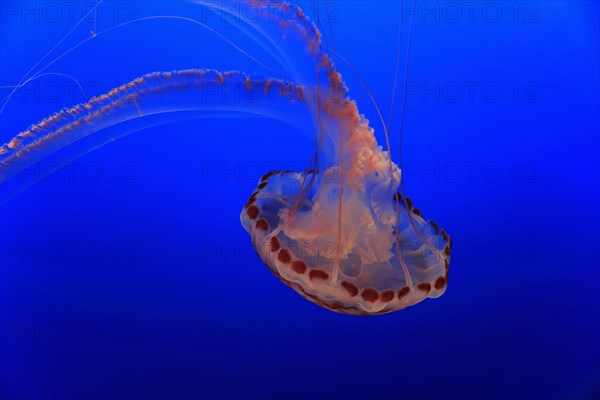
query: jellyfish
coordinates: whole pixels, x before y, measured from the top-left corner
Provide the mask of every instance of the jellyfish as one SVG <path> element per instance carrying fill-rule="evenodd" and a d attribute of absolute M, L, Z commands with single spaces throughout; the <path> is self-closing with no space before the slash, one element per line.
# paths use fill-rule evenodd
<path fill-rule="evenodd" d="M 298 6 L 274 1 L 241 1 L 266 12 L 254 14 L 253 19 L 238 15 L 233 24 L 267 50 L 286 72 L 286 76 L 265 78 L 236 71 L 224 72 L 196 69 L 149 73 L 89 101 L 60 111 L 25 130 L 0 147 L 0 183 L 2 190 L 19 185 L 17 172 L 61 151 L 64 157 L 73 157 L 79 151 L 88 151 L 124 135 L 167 120 L 170 116 L 195 118 L 207 116 L 253 114 L 282 119 L 306 132 L 316 144 L 307 169 L 302 171 L 272 171 L 263 176 L 241 210 L 240 219 L 259 257 L 274 275 L 306 299 L 329 310 L 349 315 L 375 315 L 401 310 L 429 298 L 437 298 L 445 292 L 448 282 L 451 239 L 435 222 L 428 220 L 404 193 L 401 168 L 392 161 L 391 152 L 378 144 L 368 120 L 360 114 L 335 64 L 336 56 L 326 44 L 318 27 Z M 232 12 L 223 2 L 197 1 L 222 13 Z M 166 148 L 173 145 L 166 136 L 163 142 Z"/>

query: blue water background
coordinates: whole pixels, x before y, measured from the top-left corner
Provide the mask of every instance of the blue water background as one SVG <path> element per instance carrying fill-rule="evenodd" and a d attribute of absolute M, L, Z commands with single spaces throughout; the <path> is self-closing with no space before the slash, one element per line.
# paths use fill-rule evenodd
<path fill-rule="evenodd" d="M 313 147 L 311 140 L 281 121 L 247 118 L 180 121 L 135 133 L 81 157 L 0 208 L 0 400 L 242 399 L 399 398 L 494 399 L 592 399 L 600 396 L 599 242 L 599 82 L 598 3 L 590 1 L 542 2 L 482 2 L 471 15 L 466 2 L 420 2 L 413 33 L 403 147 L 407 192 L 425 215 L 447 230 L 454 240 L 449 287 L 445 295 L 394 314 L 376 317 L 353 317 L 336 314 L 309 303 L 274 277 L 256 256 L 238 215 L 261 175 L 272 169 L 305 169 Z M 265 72 L 263 68 L 196 24 L 178 20 L 153 20 L 122 27 L 96 37 L 57 61 L 47 70 L 77 77 L 89 98 L 151 71 L 193 68 Z M 387 119 L 395 69 L 399 3 L 390 1 L 327 2 L 336 47 L 363 77 Z M 0 77 L 3 86 L 14 83 L 75 26 L 89 4 L 74 2 L 72 16 L 64 2 L 8 2 L 1 2 Z M 68 77 L 47 74 L 17 91 L 0 116 L 2 142 L 53 112 L 85 99 Z M 187 15 L 221 28 L 226 24 L 194 5 L 171 2 L 104 2 L 95 23 L 98 32 L 127 20 L 152 15 Z M 384 144 L 383 130 L 368 95 L 348 65 L 339 65 L 354 98 Z M 45 62 L 87 38 L 94 27 L 91 17 L 80 24 Z M 268 61 L 268 56 L 251 41 L 231 33 L 248 52 Z M 391 133 L 394 149 L 399 144 L 397 123 Z M 59 16 L 47 4 L 60 5 Z M 404 23 L 403 50 L 408 29 Z"/>

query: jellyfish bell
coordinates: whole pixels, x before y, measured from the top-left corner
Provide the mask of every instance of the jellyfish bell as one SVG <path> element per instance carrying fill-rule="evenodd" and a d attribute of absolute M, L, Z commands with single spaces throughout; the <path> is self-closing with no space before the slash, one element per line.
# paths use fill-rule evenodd
<path fill-rule="evenodd" d="M 401 170 L 377 142 L 368 121 L 360 114 L 331 58 L 317 26 L 298 7 L 281 2 L 263 1 L 242 1 L 238 3 L 269 11 L 249 16 L 241 12 L 231 22 L 272 54 L 284 72 L 284 77 L 262 78 L 235 71 L 223 73 L 217 71 L 196 69 L 150 73 L 82 104 L 61 111 L 20 133 L 0 148 L 0 183 L 4 193 L 17 169 L 29 166 L 77 143 L 84 143 L 88 150 L 140 129 L 155 116 L 174 115 L 182 112 L 214 116 L 242 112 L 278 118 L 299 126 L 315 143 L 315 150 L 305 171 L 273 171 L 262 177 L 241 211 L 241 221 L 262 261 L 280 280 L 309 300 L 330 310 L 352 315 L 370 315 L 392 312 L 443 294 L 447 285 L 451 241 L 447 234 L 424 216 L 401 191 Z M 221 13 L 231 13 L 230 2 L 197 1 Z M 264 96 L 223 97 L 219 94 L 258 89 Z M 111 136 L 101 133 L 111 126 Z"/>
<path fill-rule="evenodd" d="M 400 170 L 393 163 L 391 170 L 389 157 L 375 142 L 372 130 L 365 121 L 355 117 L 355 125 L 343 124 L 347 129 L 343 132 L 341 141 L 345 150 L 340 163 L 323 171 L 276 171 L 265 174 L 241 211 L 241 222 L 250 235 L 253 245 L 261 259 L 280 280 L 314 303 L 337 312 L 358 315 L 382 314 L 402 309 L 419 302 L 428 297 L 439 297 L 447 288 L 450 239 L 434 222 L 425 220 L 420 211 L 412 206 L 412 202 L 393 190 L 400 178 Z M 354 103 L 348 103 L 347 107 L 356 109 Z"/>

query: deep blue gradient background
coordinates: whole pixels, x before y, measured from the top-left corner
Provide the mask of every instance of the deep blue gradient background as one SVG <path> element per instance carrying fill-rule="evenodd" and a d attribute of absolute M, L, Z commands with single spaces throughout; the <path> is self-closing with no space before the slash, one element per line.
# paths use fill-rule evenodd
<path fill-rule="evenodd" d="M 599 82 L 598 3 L 590 1 L 540 2 L 481 2 L 471 15 L 466 2 L 420 2 L 413 32 L 404 139 L 406 190 L 417 206 L 449 232 L 454 242 L 450 284 L 445 296 L 390 315 L 360 318 L 335 314 L 311 304 L 278 281 L 259 260 L 239 222 L 239 212 L 261 175 L 272 169 L 300 169 L 306 166 L 313 147 L 310 140 L 283 122 L 256 118 L 180 121 L 138 132 L 87 154 L 0 208 L 0 400 L 214 399 L 419 398 L 476 399 L 597 399 L 600 393 L 599 299 Z M 213 68 L 263 73 L 262 68 L 195 24 L 172 20 L 154 20 L 125 26 L 98 36 L 59 60 L 46 71 L 75 76 L 90 97 L 150 71 L 186 68 Z M 370 88 L 384 115 L 388 116 L 395 66 L 399 2 L 327 2 L 337 50 L 353 63 Z M 72 15 L 64 2 L 1 2 L 0 79 L 3 86 L 13 84 L 73 28 L 90 2 L 73 2 Z M 56 110 L 85 100 L 66 76 L 47 75 L 29 83 L 10 100 L 0 117 L 2 142 Z M 152 15 L 185 15 L 221 29 L 228 25 L 194 5 L 174 2 L 106 2 L 96 20 L 98 32 L 127 20 Z M 339 65 L 351 93 L 383 142 L 381 124 L 365 90 L 347 65 Z M 94 24 L 90 18 L 78 26 L 41 66 L 89 36 Z M 254 43 L 227 30 L 245 50 L 268 61 Z M 393 131 L 392 145 L 398 145 L 397 125 Z"/>

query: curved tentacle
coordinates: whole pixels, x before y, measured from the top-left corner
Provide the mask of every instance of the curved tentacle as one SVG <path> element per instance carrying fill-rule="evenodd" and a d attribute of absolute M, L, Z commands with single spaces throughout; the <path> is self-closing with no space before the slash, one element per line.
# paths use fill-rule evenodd
<path fill-rule="evenodd" d="M 240 72 L 221 73 L 213 70 L 183 70 L 179 71 L 148 74 L 89 101 L 60 111 L 25 130 L 0 147 L 0 182 L 3 186 L 3 197 L 7 196 L 5 182 L 11 178 L 18 180 L 19 173 L 43 158 L 84 138 L 91 136 L 83 150 L 85 152 L 125 135 L 144 126 L 167 122 L 168 118 L 160 121 L 153 117 L 161 115 L 174 115 L 176 120 L 183 113 L 193 112 L 196 118 L 203 112 L 210 112 L 210 116 L 245 113 L 281 119 L 306 132 L 310 125 L 306 123 L 308 112 L 303 113 L 310 105 L 311 95 L 305 96 L 305 91 L 301 86 L 274 79 L 252 78 Z M 140 123 L 134 128 L 125 124 L 133 119 Z M 291 112 L 298 108 L 300 112 Z"/>

